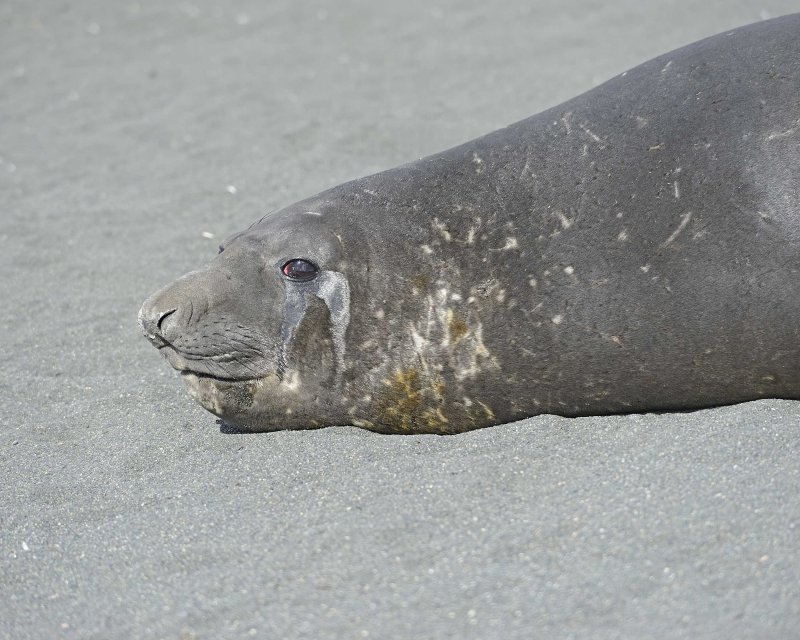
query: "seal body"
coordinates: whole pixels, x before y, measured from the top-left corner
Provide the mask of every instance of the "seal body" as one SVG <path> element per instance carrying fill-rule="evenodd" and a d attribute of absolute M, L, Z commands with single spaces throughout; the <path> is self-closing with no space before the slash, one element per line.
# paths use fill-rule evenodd
<path fill-rule="evenodd" d="M 267 216 L 224 243 L 217 258 L 151 296 L 139 317 L 146 335 L 182 375 L 192 395 L 206 408 L 241 429 L 264 430 L 352 424 L 387 433 L 456 433 L 542 413 L 577 415 L 698 408 L 768 397 L 800 399 L 800 13 L 711 37 L 646 63 L 555 108 L 445 152 L 332 189 Z"/>

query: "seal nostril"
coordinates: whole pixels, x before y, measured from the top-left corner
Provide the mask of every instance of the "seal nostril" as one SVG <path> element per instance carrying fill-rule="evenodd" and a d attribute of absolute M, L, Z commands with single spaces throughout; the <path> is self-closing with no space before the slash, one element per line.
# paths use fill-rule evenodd
<path fill-rule="evenodd" d="M 163 312 L 159 314 L 157 319 L 156 324 L 158 330 L 163 333 L 162 329 L 162 325 L 165 320 L 170 316 L 175 313 L 176 309 L 175 308 Z"/>

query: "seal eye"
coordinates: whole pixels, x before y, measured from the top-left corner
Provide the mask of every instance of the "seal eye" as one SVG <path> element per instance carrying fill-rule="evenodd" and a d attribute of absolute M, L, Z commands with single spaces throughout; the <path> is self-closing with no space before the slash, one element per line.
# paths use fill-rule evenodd
<path fill-rule="evenodd" d="M 318 270 L 317 266 L 306 260 L 298 258 L 286 262 L 281 269 L 284 276 L 296 281 L 309 281 L 316 277 Z"/>

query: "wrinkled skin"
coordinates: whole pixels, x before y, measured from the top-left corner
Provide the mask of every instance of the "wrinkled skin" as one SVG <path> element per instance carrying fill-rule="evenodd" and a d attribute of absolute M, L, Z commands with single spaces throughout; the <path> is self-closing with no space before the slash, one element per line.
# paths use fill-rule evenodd
<path fill-rule="evenodd" d="M 691 409 L 766 397 L 800 398 L 800 77 L 800 18 L 796 14 L 716 36 L 650 61 L 558 107 L 438 155 L 337 187 L 270 215 L 224 243 L 220 256 L 153 295 L 143 306 L 139 320 L 147 337 L 182 375 L 191 395 L 208 410 L 240 428 L 262 430 L 353 424 L 387 433 L 453 433 L 546 412 L 570 416 L 651 410 Z M 283 274 L 282 265 L 298 257 L 318 266 L 317 277 L 297 283 Z"/>

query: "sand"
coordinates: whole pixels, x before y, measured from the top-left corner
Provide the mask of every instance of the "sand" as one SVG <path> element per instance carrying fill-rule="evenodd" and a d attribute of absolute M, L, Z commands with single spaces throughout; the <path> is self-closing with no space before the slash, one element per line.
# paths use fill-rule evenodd
<path fill-rule="evenodd" d="M 789 1 L 555 2 L 366 1 L 108 2 L 6 2 L 0 5 L 0 277 L 3 359 L 0 374 L 0 637 L 12 639 L 429 638 L 792 638 L 800 628 L 800 402 L 764 401 L 691 413 L 571 419 L 546 416 L 453 437 L 376 435 L 352 427 L 252 435 L 229 433 L 187 397 L 177 376 L 139 334 L 135 314 L 147 294 L 212 256 L 220 239 L 269 211 L 338 183 L 435 152 L 550 107 L 638 63 L 695 39 L 798 8 Z"/>

